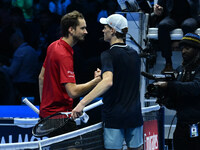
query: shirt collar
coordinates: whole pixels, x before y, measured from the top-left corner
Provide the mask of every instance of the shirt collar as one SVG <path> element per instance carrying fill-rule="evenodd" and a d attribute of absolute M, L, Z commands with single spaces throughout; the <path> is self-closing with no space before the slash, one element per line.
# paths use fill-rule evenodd
<path fill-rule="evenodd" d="M 126 47 L 128 46 L 124 43 L 116 43 L 112 45 L 111 45 L 110 49 L 112 49 L 114 47 Z"/>
<path fill-rule="evenodd" d="M 60 43 L 72 54 L 74 54 L 73 48 L 66 42 L 62 39 L 62 36 L 60 39 Z"/>

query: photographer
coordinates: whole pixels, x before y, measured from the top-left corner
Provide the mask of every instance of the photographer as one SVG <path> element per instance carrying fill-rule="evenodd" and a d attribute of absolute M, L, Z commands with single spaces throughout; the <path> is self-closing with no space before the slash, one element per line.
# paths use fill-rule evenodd
<path fill-rule="evenodd" d="M 167 95 L 168 100 L 174 103 L 175 107 L 174 108 L 177 114 L 177 123 L 175 131 L 173 137 L 174 150 L 199 150 L 200 146 L 200 89 L 200 36 L 196 34 L 192 33 L 187 33 L 182 39 L 179 44 L 181 48 L 182 52 L 183 63 L 176 70 L 178 74 L 177 80 L 171 81 L 163 81 L 155 82 L 154 85 L 165 91 L 165 95 Z"/>

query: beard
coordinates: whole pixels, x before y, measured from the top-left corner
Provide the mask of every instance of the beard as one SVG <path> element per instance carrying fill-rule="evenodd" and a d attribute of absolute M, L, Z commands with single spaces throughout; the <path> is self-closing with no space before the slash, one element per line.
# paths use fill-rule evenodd
<path fill-rule="evenodd" d="M 74 41 L 76 42 L 80 41 L 84 41 L 85 39 L 85 35 L 79 36 L 74 35 L 73 38 Z"/>

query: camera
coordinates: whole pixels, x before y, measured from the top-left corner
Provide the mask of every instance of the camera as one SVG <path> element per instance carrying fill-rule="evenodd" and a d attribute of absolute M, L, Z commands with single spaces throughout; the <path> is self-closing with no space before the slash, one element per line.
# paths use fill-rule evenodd
<path fill-rule="evenodd" d="M 162 98 L 164 95 L 164 90 L 163 92 L 161 88 L 159 88 L 159 86 L 153 84 L 149 84 L 147 87 L 147 92 L 145 93 L 145 97 L 146 99 L 150 99 L 150 97 Z"/>
<path fill-rule="evenodd" d="M 168 98 L 166 90 L 162 88 L 157 85 L 155 85 L 152 83 L 147 86 L 147 92 L 145 93 L 145 97 L 146 99 L 150 99 L 152 97 L 157 98 L 156 104 L 157 102 L 160 105 L 164 105 L 168 108 L 172 109 L 173 108 L 173 104 L 171 103 L 169 98 Z M 153 82 L 164 81 L 173 81 L 177 79 L 178 73 L 174 72 L 167 72 L 164 74 L 152 74 L 145 72 L 141 72 L 142 75 L 148 79 L 153 80 L 155 81 Z"/>
<path fill-rule="evenodd" d="M 177 73 L 175 72 L 167 72 L 164 74 L 152 74 L 145 72 L 141 72 L 142 75 L 148 79 L 150 79 L 156 81 L 169 81 L 176 80 L 177 76 Z M 162 88 L 161 89 L 158 85 L 150 84 L 147 87 L 147 92 L 145 94 L 145 98 L 150 99 L 148 98 L 153 97 L 162 98 L 163 97 L 165 93 Z"/>

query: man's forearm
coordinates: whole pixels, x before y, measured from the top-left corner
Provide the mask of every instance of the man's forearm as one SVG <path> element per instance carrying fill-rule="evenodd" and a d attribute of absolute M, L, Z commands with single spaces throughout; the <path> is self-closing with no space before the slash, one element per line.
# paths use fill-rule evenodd
<path fill-rule="evenodd" d="M 39 89 L 40 99 L 40 103 L 42 99 L 42 97 L 43 86 L 44 76 L 45 69 L 43 66 L 42 68 L 38 78 L 39 80 Z"/>
<path fill-rule="evenodd" d="M 99 76 L 98 78 L 96 78 L 86 83 L 82 84 L 69 83 L 65 84 L 65 87 L 68 94 L 71 98 L 76 98 L 85 94 L 90 91 L 98 84 L 101 79 Z"/>
<path fill-rule="evenodd" d="M 43 83 L 43 79 L 39 79 L 39 89 L 40 99 L 40 103 L 42 99 L 42 95 Z"/>
<path fill-rule="evenodd" d="M 113 84 L 108 84 L 110 83 L 106 80 L 101 80 L 103 81 L 99 82 L 99 84 L 89 93 L 80 101 L 81 104 L 85 106 L 93 100 L 98 97 L 105 93 L 112 85 Z"/>

